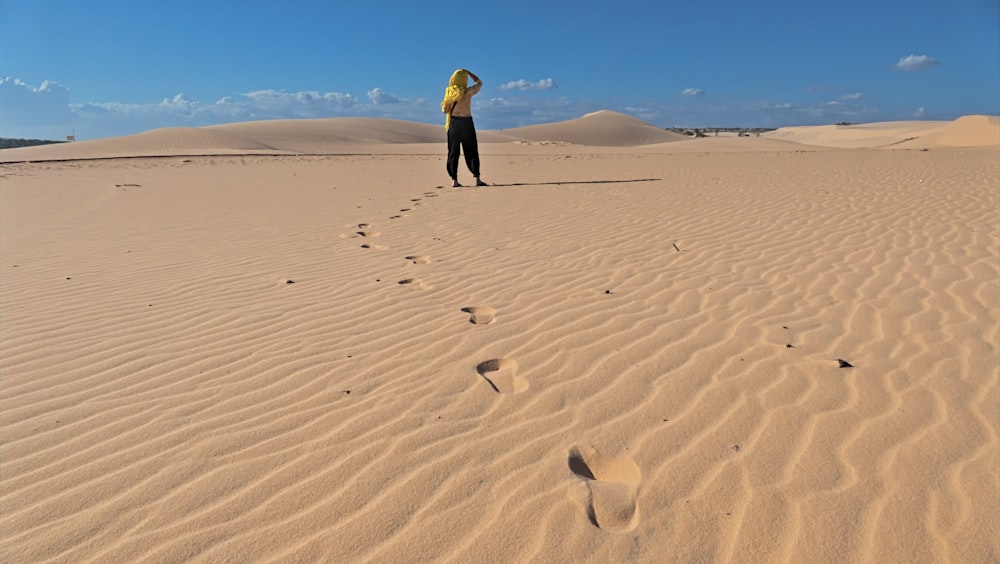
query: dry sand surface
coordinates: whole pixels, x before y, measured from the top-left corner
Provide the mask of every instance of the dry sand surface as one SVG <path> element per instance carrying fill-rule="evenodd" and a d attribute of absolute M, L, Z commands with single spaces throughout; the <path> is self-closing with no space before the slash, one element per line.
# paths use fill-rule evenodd
<path fill-rule="evenodd" d="M 953 121 L 884 122 L 864 124 L 788 127 L 766 134 L 771 138 L 787 140 L 806 144 L 845 148 L 934 148 L 980 146 L 1000 146 L 1000 117 L 975 115 L 962 117 Z"/>
<path fill-rule="evenodd" d="M 976 116 L 938 124 L 782 130 L 766 137 L 672 141 L 625 117 L 603 112 L 566 123 L 483 135 L 484 178 L 496 184 L 483 189 L 446 189 L 440 127 L 377 120 L 260 123 L 151 132 L 126 138 L 3 151 L 0 175 L 0 562 L 83 562 L 997 562 L 1000 557 L 1000 423 L 998 147 L 995 118 Z"/>

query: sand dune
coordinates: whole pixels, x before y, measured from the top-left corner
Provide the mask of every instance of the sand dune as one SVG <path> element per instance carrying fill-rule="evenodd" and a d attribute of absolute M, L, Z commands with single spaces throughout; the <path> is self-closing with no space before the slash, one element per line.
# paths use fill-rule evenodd
<path fill-rule="evenodd" d="M 888 562 L 996 562 L 1000 557 L 1000 349 L 1000 167 L 994 147 L 922 151 L 812 149 L 780 139 L 709 139 L 618 148 L 506 143 L 485 144 L 484 175 L 497 185 L 479 189 L 447 189 L 440 143 L 432 154 L 382 154 L 391 145 L 364 142 L 370 122 L 327 134 L 321 124 L 297 146 L 295 122 L 156 131 L 91 147 L 233 150 L 240 155 L 3 164 L 0 173 L 0 562 Z M 368 154 L 254 155 L 253 151 L 303 150 L 328 143 L 370 148 Z M 421 128 L 388 123 L 376 140 L 420 147 Z M 939 127 L 934 143 L 962 141 L 979 119 Z"/>
<path fill-rule="evenodd" d="M 899 148 L 930 148 L 984 146 L 1000 146 L 1000 117 L 994 116 L 973 115 L 960 117 L 952 122 L 947 123 L 914 139 L 904 141 L 899 144 Z"/>
<path fill-rule="evenodd" d="M 889 146 L 910 138 L 914 138 L 940 127 L 947 122 L 937 121 L 901 121 L 899 122 L 882 122 L 848 125 L 831 125 L 786 127 L 765 134 L 766 137 L 784 140 L 809 145 L 843 148 L 875 148 Z"/>
<path fill-rule="evenodd" d="M 993 116 L 964 116 L 954 121 L 930 121 L 882 122 L 863 124 L 786 127 L 766 134 L 770 138 L 781 139 L 803 144 L 845 148 L 924 148 L 1000 146 L 1000 118 Z"/>
<path fill-rule="evenodd" d="M 323 119 L 255 121 L 197 128 L 165 128 L 124 137 L 4 150 L 0 151 L 0 162 L 12 162 L 156 156 L 261 155 L 305 155 L 375 153 L 440 154 L 446 133 L 440 125 L 376 118 L 329 118 Z M 792 144 L 836 148 L 934 148 L 1000 145 L 1000 129 L 997 116 L 966 116 L 952 122 L 886 122 L 845 126 L 808 126 L 783 128 L 759 138 L 733 138 L 729 137 L 693 139 L 659 128 L 627 115 L 610 111 L 600 111 L 576 119 L 498 131 L 479 131 L 479 140 L 488 154 L 491 144 L 516 144 L 504 147 L 502 151 L 523 154 L 537 152 L 534 146 L 571 145 L 604 150 L 608 148 L 660 152 L 796 150 Z"/>
<path fill-rule="evenodd" d="M 613 146 L 628 147 L 685 140 L 685 136 L 653 126 L 636 118 L 612 111 L 604 110 L 575 119 L 551 124 L 534 125 L 504 130 L 505 134 L 524 140 L 536 142 L 559 142 L 590 146 Z"/>
<path fill-rule="evenodd" d="M 0 151 L 0 163 L 22 160 L 61 160 L 174 155 L 249 154 L 277 154 L 290 152 L 277 148 L 257 139 L 236 133 L 210 128 L 179 127 L 152 130 L 129 136 L 12 149 Z"/>
<path fill-rule="evenodd" d="M 443 126 L 397 120 L 374 118 L 330 118 L 326 119 L 276 120 L 237 123 L 197 128 L 169 128 L 153 130 L 130 136 L 4 150 L 0 151 L 0 162 L 6 162 L 154 156 L 254 155 L 333 154 L 372 151 L 371 145 L 381 145 L 376 151 L 386 152 L 386 146 L 401 145 L 435 144 L 426 152 L 438 151 L 447 138 Z M 499 133 L 484 131 L 479 136 L 482 143 L 509 143 L 515 139 Z"/>
<path fill-rule="evenodd" d="M 373 118 L 332 118 L 319 120 L 276 120 L 239 123 L 216 126 L 208 128 L 233 133 L 255 139 L 282 150 L 310 154 L 321 154 L 341 145 L 374 144 L 398 144 L 443 143 L 446 139 L 446 133 L 442 125 Z M 482 143 L 507 142 L 515 139 L 494 132 L 484 131 L 480 135 Z"/>
<path fill-rule="evenodd" d="M 4 150 L 0 152 L 0 162 L 6 162 L 147 156 L 184 156 L 248 154 L 332 154 L 373 151 L 371 145 L 381 145 L 375 152 L 393 152 L 389 145 L 432 145 L 417 151 L 438 154 L 445 140 L 445 129 L 440 125 L 374 118 L 330 118 L 303 120 L 274 120 L 238 123 L 198 128 L 167 128 L 124 137 Z M 616 112 L 599 112 L 576 120 L 504 131 L 479 131 L 479 141 L 484 144 L 520 142 L 524 143 L 555 142 L 600 146 L 632 146 L 677 140 L 683 137 Z"/>

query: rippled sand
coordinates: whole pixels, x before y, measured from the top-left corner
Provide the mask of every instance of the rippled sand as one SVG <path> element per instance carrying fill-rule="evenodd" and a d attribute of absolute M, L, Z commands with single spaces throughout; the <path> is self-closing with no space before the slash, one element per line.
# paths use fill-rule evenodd
<path fill-rule="evenodd" d="M 483 562 L 995 562 L 999 558 L 998 367 L 1000 172 L 995 148 L 825 149 L 761 138 L 687 141 L 637 149 L 484 144 L 484 189 L 443 188 L 444 158 L 428 151 L 314 156 L 200 156 L 6 164 L 0 171 L 0 556 L 4 562 L 176 562 L 180 561 Z"/>

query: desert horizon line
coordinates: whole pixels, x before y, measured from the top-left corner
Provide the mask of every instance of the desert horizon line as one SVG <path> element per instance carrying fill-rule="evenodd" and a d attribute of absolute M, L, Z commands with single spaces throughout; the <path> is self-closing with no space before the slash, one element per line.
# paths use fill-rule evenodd
<path fill-rule="evenodd" d="M 196 125 L 168 125 L 146 129 L 136 133 L 98 137 L 90 139 L 80 139 L 75 126 L 63 139 L 9 135 L 0 135 L 0 149 L 4 149 L 79 141 L 92 141 L 131 136 L 161 130 L 190 128 L 195 129 L 203 129 L 244 124 L 278 122 L 298 122 L 302 123 L 341 120 L 392 121 L 423 125 L 440 125 L 434 122 L 388 117 L 362 116 L 332 116 L 328 117 L 282 117 L 242 120 Z M 577 117 L 505 128 L 480 128 L 484 132 L 502 132 L 542 126 L 556 125 L 600 114 L 613 114 L 639 121 L 648 126 L 663 130 L 697 136 L 694 132 L 738 132 L 761 133 L 788 128 L 828 126 L 830 125 L 843 126 L 884 123 L 927 122 L 949 122 L 955 120 L 943 119 L 906 119 L 890 120 L 819 122 L 804 125 L 800 124 L 771 126 L 703 125 L 694 126 L 672 125 L 664 126 L 656 125 L 640 117 L 613 109 L 603 109 L 583 114 Z M 997 117 L 990 114 L 971 113 L 962 115 L 955 119 L 974 116 Z M 8 143 L 29 141 L 35 143 L 12 144 Z"/>

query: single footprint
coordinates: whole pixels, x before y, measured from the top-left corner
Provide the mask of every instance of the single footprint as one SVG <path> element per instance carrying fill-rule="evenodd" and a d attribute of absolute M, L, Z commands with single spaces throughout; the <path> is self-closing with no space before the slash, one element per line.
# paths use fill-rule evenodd
<path fill-rule="evenodd" d="M 411 208 L 403 208 L 399 210 L 401 211 L 399 212 L 405 212 L 412 211 Z"/>
<path fill-rule="evenodd" d="M 490 324 L 495 321 L 496 309 L 489 306 L 472 306 L 463 308 L 460 310 L 470 314 L 470 323 L 477 324 Z"/>
<path fill-rule="evenodd" d="M 517 375 L 518 364 L 512 359 L 501 358 L 503 359 L 494 359 L 482 362 L 477 366 L 477 371 L 491 386 L 496 392 L 505 394 L 522 392 L 528 389 L 529 383 L 527 380 Z"/>
<path fill-rule="evenodd" d="M 411 285 L 417 287 L 422 290 L 426 290 L 432 288 L 417 277 L 414 277 L 401 280 L 397 283 L 400 285 Z"/>
<path fill-rule="evenodd" d="M 365 238 L 374 238 L 379 236 L 381 232 L 374 231 L 364 230 L 362 231 L 358 231 L 357 234 Z"/>
<path fill-rule="evenodd" d="M 636 492 L 641 479 L 641 473 L 639 468 L 631 459 L 608 456 L 599 452 L 591 446 L 584 445 L 570 448 L 568 460 L 569 469 L 578 476 L 585 479 L 590 492 L 588 515 L 593 524 L 602 529 L 615 532 L 631 531 L 637 524 L 639 512 L 636 502 Z"/>
<path fill-rule="evenodd" d="M 413 255 L 411 256 L 406 256 L 405 259 L 412 262 L 414 264 L 429 264 L 431 261 L 431 257 L 427 255 Z"/>
<path fill-rule="evenodd" d="M 367 223 L 360 223 L 359 225 L 358 223 L 358 228 L 363 230 L 367 229 L 371 227 L 371 224 Z"/>
<path fill-rule="evenodd" d="M 376 250 L 386 250 L 389 248 L 388 246 L 375 243 L 368 243 L 361 245 L 362 248 Z"/>

